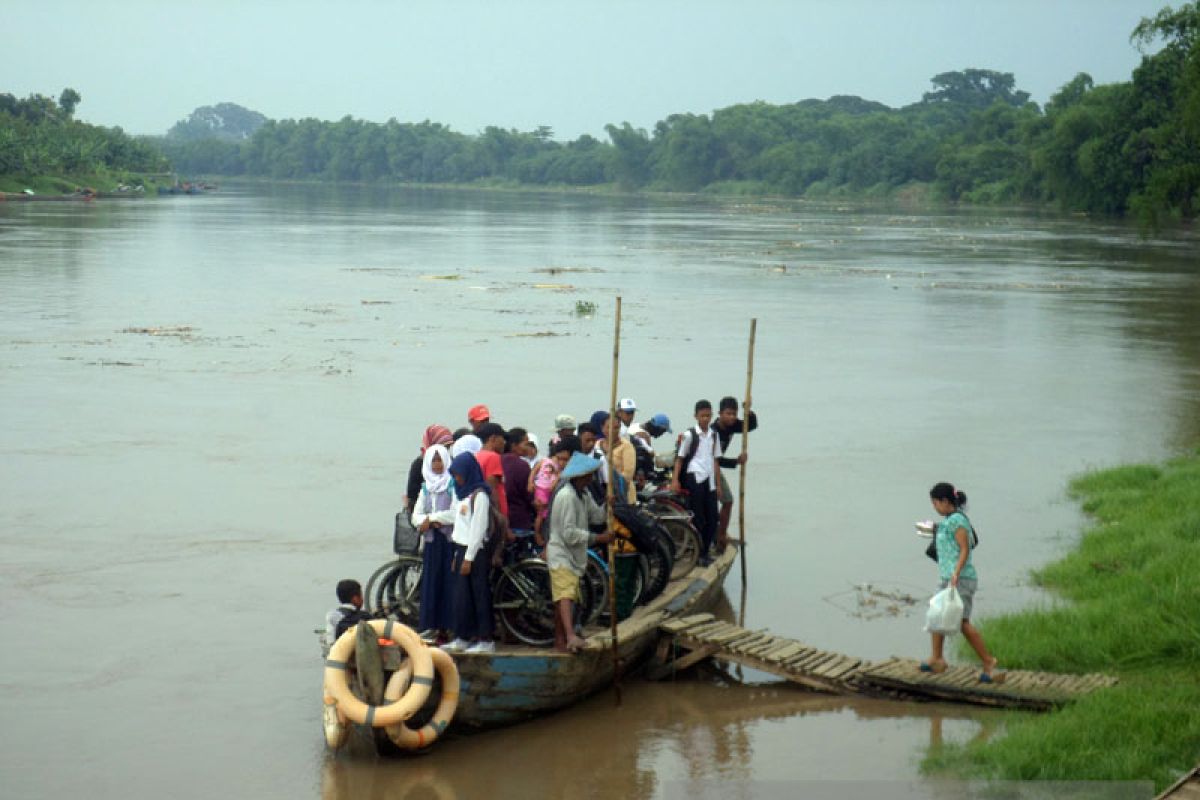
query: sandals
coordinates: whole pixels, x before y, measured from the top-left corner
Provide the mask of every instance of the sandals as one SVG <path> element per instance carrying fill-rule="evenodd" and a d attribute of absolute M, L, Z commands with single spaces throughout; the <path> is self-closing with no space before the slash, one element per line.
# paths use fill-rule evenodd
<path fill-rule="evenodd" d="M 1007 677 L 1007 673 L 1003 671 L 999 672 L 995 672 L 998 663 L 997 659 L 992 659 L 991 663 L 979 675 L 979 682 L 985 684 L 999 684 L 1004 683 Z"/>
<path fill-rule="evenodd" d="M 936 662 L 922 661 L 919 666 L 919 671 L 927 673 L 940 674 L 946 671 L 947 665 L 944 661 L 940 662 Z"/>

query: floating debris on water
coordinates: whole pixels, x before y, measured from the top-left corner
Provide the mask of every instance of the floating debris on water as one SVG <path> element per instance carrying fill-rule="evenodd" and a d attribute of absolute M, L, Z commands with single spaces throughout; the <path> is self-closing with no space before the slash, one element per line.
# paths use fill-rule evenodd
<path fill-rule="evenodd" d="M 142 327 L 131 327 L 123 329 L 119 332 L 124 333 L 156 336 L 170 336 L 182 338 L 190 338 L 193 334 L 195 330 L 192 326 L 182 325 L 178 326 Z"/>
<path fill-rule="evenodd" d="M 593 315 L 597 310 L 597 306 L 594 302 L 581 300 L 576 302 L 574 312 L 576 315 L 587 316 Z"/>
<path fill-rule="evenodd" d="M 526 332 L 507 334 L 505 338 L 535 338 L 552 337 L 565 336 L 570 334 L 551 331 L 538 331 L 536 332 Z"/>
<path fill-rule="evenodd" d="M 360 303 L 365 306 L 370 305 L 381 305 L 394 304 L 395 301 L 389 300 L 361 300 Z"/>
<path fill-rule="evenodd" d="M 539 289 L 562 290 L 566 291 L 575 290 L 574 286 L 570 284 L 552 283 L 534 283 L 532 288 Z"/>
<path fill-rule="evenodd" d="M 905 615 L 922 600 L 911 593 L 898 589 L 888 589 L 867 583 L 853 585 L 851 589 L 822 598 L 827 602 L 845 612 L 852 617 L 869 620 L 884 617 L 896 617 Z"/>
<path fill-rule="evenodd" d="M 538 273 L 544 273 L 552 275 L 556 275 L 566 273 L 602 273 L 606 270 L 594 267 L 547 267 L 545 268 L 536 268 L 531 271 Z"/>
<path fill-rule="evenodd" d="M 463 277 L 458 274 L 446 274 L 444 275 L 423 275 L 419 276 L 421 280 L 433 280 L 450 281 L 459 280 Z"/>

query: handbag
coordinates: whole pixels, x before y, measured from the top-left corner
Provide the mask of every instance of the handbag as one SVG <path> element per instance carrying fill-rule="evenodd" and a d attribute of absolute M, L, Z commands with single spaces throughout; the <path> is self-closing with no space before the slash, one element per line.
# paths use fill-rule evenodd
<path fill-rule="evenodd" d="M 957 513 L 960 513 L 967 522 L 969 530 L 971 531 L 971 549 L 972 551 L 978 547 L 979 541 L 975 527 L 965 513 L 958 509 Z M 926 556 L 937 563 L 938 559 L 937 548 L 936 544 L 937 536 L 936 531 L 931 538 L 930 542 L 925 551 Z"/>
<path fill-rule="evenodd" d="M 409 516 L 404 510 L 395 515 L 393 542 L 393 550 L 396 555 L 416 555 L 419 550 L 422 537 L 414 527 Z"/>

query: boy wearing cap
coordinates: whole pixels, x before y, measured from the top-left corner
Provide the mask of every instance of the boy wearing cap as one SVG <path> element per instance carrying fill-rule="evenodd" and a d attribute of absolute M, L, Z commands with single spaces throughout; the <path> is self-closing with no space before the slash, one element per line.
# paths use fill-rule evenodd
<path fill-rule="evenodd" d="M 555 417 L 554 424 L 554 428 L 556 432 L 549 442 L 550 447 L 554 446 L 566 436 L 571 435 L 575 435 L 576 421 L 572 415 L 566 414 L 561 414 Z"/>
<path fill-rule="evenodd" d="M 722 470 L 719 488 L 720 511 L 716 540 L 717 552 L 723 552 L 729 539 L 727 532 L 730 521 L 734 497 L 723 470 L 730 469 L 736 470 L 746 462 L 747 454 L 740 454 L 735 458 L 728 458 L 724 455 L 728 449 L 734 434 L 741 434 L 743 430 L 743 420 L 737 417 L 738 405 L 736 398 L 728 395 L 720 400 L 718 417 L 712 426 L 718 435 L 720 455 L 717 460 Z M 757 417 L 753 411 L 748 411 L 748 431 L 757 429 Z"/>
<path fill-rule="evenodd" d="M 618 401 L 616 412 L 616 417 L 621 421 L 621 434 L 624 438 L 629 436 L 629 428 L 633 423 L 633 419 L 637 410 L 636 402 L 631 398 L 623 398 Z"/>
<path fill-rule="evenodd" d="M 481 426 L 490 422 L 490 411 L 486 405 L 479 404 L 470 408 L 468 412 L 468 422 L 473 433 L 477 435 Z"/>
<path fill-rule="evenodd" d="M 507 519 L 509 513 L 507 495 L 504 482 L 505 476 L 501 457 L 506 448 L 506 434 L 499 424 L 488 422 L 478 427 L 476 435 L 482 443 L 482 447 L 475 455 L 486 481 L 492 489 L 492 496 L 501 514 Z"/>
<path fill-rule="evenodd" d="M 711 402 L 701 399 L 695 405 L 695 417 L 697 425 L 682 433 L 672 473 L 671 491 L 677 494 L 686 494 L 687 504 L 693 515 L 693 520 L 701 538 L 700 564 L 706 566 L 711 563 L 710 551 L 714 540 L 718 522 L 717 488 L 721 480 L 718 459 L 720 453 L 717 433 L 710 425 L 713 416 Z"/>
<path fill-rule="evenodd" d="M 634 445 L 637 458 L 637 476 L 640 484 L 656 468 L 653 440 L 664 434 L 671 432 L 670 420 L 666 414 L 658 413 L 644 423 L 634 423 L 629 426 L 629 440 Z"/>
<path fill-rule="evenodd" d="M 592 498 L 587 489 L 599 467 L 597 460 L 577 452 L 572 454 L 561 474 L 559 484 L 551 500 L 549 519 L 549 539 L 546 554 L 550 575 L 552 599 L 556 606 L 555 623 L 555 649 L 562 652 L 579 652 L 586 644 L 574 631 L 574 605 L 579 599 L 579 580 L 587 564 L 587 548 L 594 544 L 609 544 L 614 538 L 610 530 L 600 534 L 590 533 L 589 524 L 604 524 L 606 513 Z"/>

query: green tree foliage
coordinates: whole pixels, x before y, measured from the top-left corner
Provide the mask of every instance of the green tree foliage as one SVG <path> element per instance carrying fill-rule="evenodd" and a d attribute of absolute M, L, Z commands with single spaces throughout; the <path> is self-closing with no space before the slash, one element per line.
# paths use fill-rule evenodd
<path fill-rule="evenodd" d="M 627 190 L 762 192 L 792 196 L 881 195 L 915 183 L 951 201 L 1057 203 L 1066 209 L 1117 215 L 1132 212 L 1151 227 L 1166 219 L 1193 219 L 1200 207 L 1200 0 L 1138 22 L 1131 37 L 1145 54 L 1128 82 L 1099 86 L 1084 72 L 1064 84 L 1041 110 L 1017 85 L 1013 73 L 974 68 L 935 74 L 920 101 L 899 109 L 851 95 L 779 105 L 757 102 L 733 105 L 707 114 L 680 113 L 667 116 L 648 131 L 627 123 L 606 125 L 607 142 L 585 135 L 568 142 L 556 141 L 549 125 L 526 131 L 490 126 L 475 135 L 461 134 L 433 121 L 372 123 L 347 116 L 334 122 L 312 119 L 270 120 L 230 102 L 201 108 L 175 125 L 159 145 L 178 168 L 188 173 L 265 176 L 270 178 L 427 183 L 494 182 L 582 186 L 610 183 Z M 69 126 L 78 94 L 66 89 L 58 102 L 38 95 L 21 101 L 0 94 L 0 115 L 25 125 Z M 11 123 L 0 131 L 0 171 L 30 160 L 18 155 L 33 146 Z M 57 153 L 55 163 L 87 161 L 94 154 L 87 145 Z"/>
<path fill-rule="evenodd" d="M 188 117 L 175 123 L 167 133 L 169 139 L 189 140 L 216 139 L 232 141 L 239 141 L 247 139 L 260 127 L 267 122 L 267 118 L 262 114 L 234 103 L 224 102 L 213 106 L 204 106 L 196 108 Z"/>
<path fill-rule="evenodd" d="M 58 103 L 52 98 L 37 94 L 21 99 L 9 94 L 0 94 L 0 175 L 50 176 L 91 174 L 103 170 L 153 172 L 166 170 L 167 164 L 160 151 L 145 142 L 129 136 L 119 128 L 106 128 L 73 120 L 73 114 L 81 98 L 77 92 L 70 88 L 63 90 Z"/>

